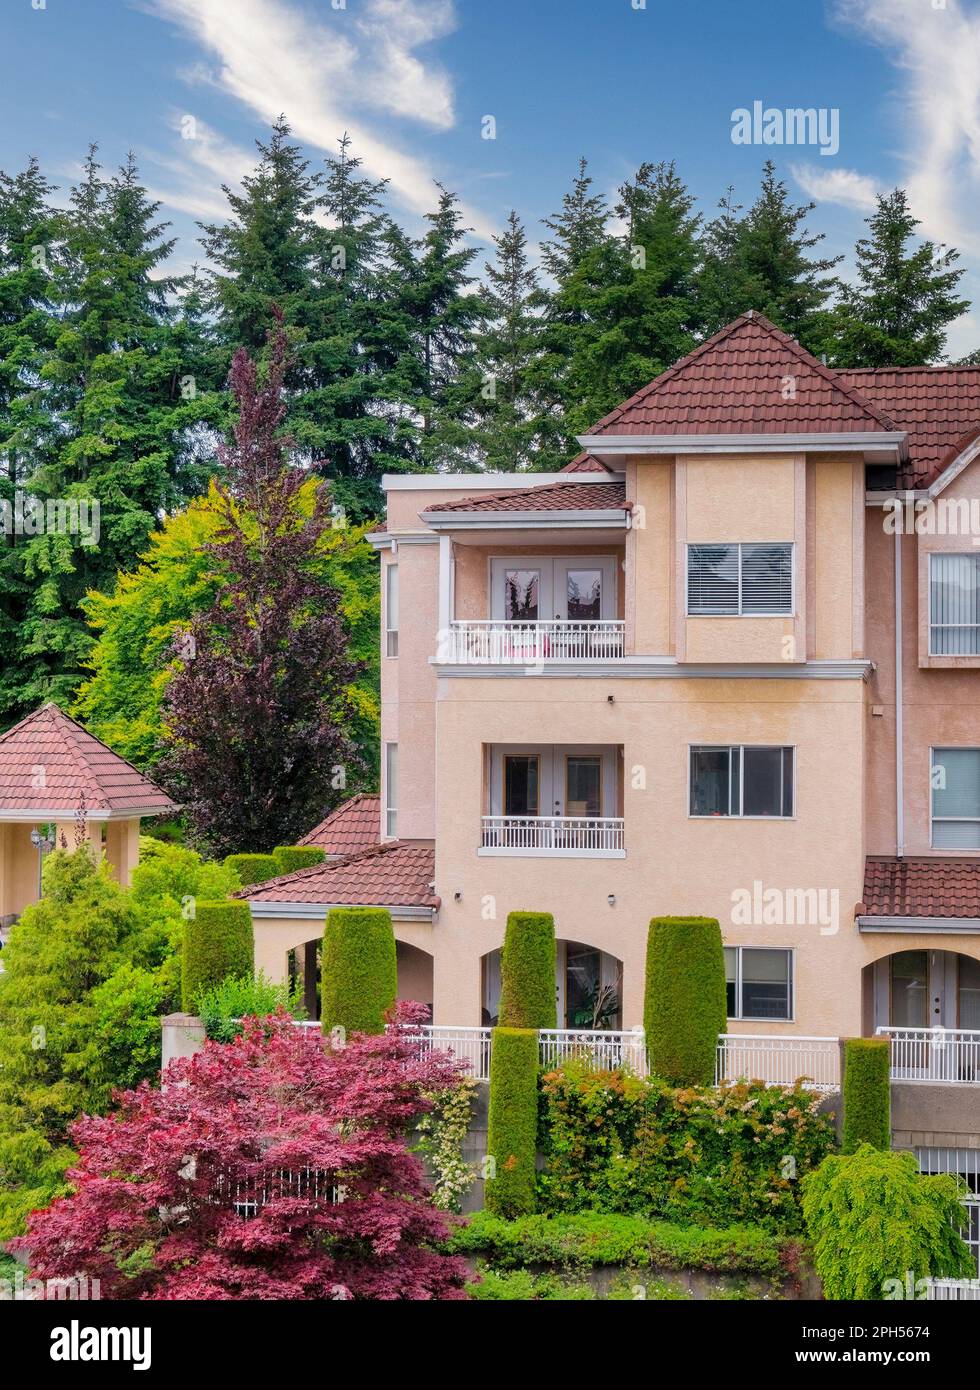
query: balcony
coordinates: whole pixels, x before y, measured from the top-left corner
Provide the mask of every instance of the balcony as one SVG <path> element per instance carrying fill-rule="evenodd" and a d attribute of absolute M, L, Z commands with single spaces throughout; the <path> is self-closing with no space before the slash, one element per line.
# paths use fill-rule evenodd
<path fill-rule="evenodd" d="M 524 621 L 500 619 L 453 621 L 441 636 L 438 660 L 450 665 L 509 665 L 527 667 L 555 664 L 622 660 L 625 655 L 625 621 L 617 619 Z"/>
<path fill-rule="evenodd" d="M 625 858 L 624 835 L 624 821 L 622 817 L 540 816 L 490 815 L 483 817 L 480 855 L 491 856 Z"/>

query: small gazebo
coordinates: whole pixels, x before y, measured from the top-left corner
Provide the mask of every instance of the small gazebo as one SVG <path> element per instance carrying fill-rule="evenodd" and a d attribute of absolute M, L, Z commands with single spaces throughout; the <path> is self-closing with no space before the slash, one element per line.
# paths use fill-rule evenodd
<path fill-rule="evenodd" d="M 90 840 L 106 857 L 116 878 L 125 886 L 138 859 L 140 818 L 167 815 L 178 809 L 162 790 L 68 716 L 56 705 L 49 702 L 0 736 L 0 925 L 9 923 L 40 896 L 40 867 L 46 849 L 73 848 L 82 839 Z"/>

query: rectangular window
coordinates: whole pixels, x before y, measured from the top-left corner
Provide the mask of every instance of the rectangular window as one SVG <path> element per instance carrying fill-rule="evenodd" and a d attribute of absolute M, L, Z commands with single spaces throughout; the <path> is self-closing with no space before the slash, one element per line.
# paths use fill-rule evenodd
<path fill-rule="evenodd" d="M 398 564 L 387 564 L 386 569 L 385 598 L 386 654 L 389 657 L 398 657 L 399 616 Z"/>
<path fill-rule="evenodd" d="M 539 615 L 540 570 L 505 570 L 504 580 L 505 602 L 505 620 L 512 621 L 537 622 Z"/>
<path fill-rule="evenodd" d="M 689 544 L 687 552 L 687 613 L 693 616 L 727 615 L 736 616 L 788 615 L 793 612 L 792 543 L 774 543 Z"/>
<path fill-rule="evenodd" d="M 932 847 L 944 849 L 980 849 L 980 749 L 964 748 L 934 748 L 932 752 L 931 778 L 932 798 Z"/>
<path fill-rule="evenodd" d="M 735 1020 L 791 1020 L 793 1016 L 792 950 L 784 949 L 725 947 L 725 953 L 728 1018 Z"/>
<path fill-rule="evenodd" d="M 980 554 L 930 554 L 930 655 L 980 655 Z"/>
<path fill-rule="evenodd" d="M 385 748 L 385 817 L 386 835 L 390 838 L 397 838 L 397 761 L 398 747 L 397 743 L 386 743 Z"/>
<path fill-rule="evenodd" d="M 504 760 L 504 813 L 509 816 L 537 816 L 539 812 L 539 755 L 507 755 Z"/>
<path fill-rule="evenodd" d="M 744 746 L 720 747 L 701 746 L 690 749 L 690 812 L 691 816 L 722 817 L 791 817 L 794 813 L 794 755 L 792 747 Z"/>
<path fill-rule="evenodd" d="M 566 788 L 564 814 L 571 817 L 599 817 L 602 813 L 602 758 L 597 755 L 568 755 L 566 759 Z"/>

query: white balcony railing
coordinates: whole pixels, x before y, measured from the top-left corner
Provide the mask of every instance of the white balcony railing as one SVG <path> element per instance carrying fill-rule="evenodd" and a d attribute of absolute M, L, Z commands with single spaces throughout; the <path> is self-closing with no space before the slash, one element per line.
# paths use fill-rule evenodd
<path fill-rule="evenodd" d="M 647 1060 L 644 1029 L 638 1028 L 631 1031 L 617 1031 L 578 1029 L 572 1030 L 541 1030 L 539 1034 L 539 1056 L 542 1066 L 559 1066 L 570 1060 L 581 1060 L 600 1070 L 611 1070 L 624 1066 L 637 1075 L 647 1075 Z"/>
<path fill-rule="evenodd" d="M 465 1071 L 477 1080 L 488 1080 L 492 1030 L 488 1027 L 431 1025 L 420 1025 L 409 1030 L 409 1037 L 417 1039 L 420 1056 L 436 1050 L 448 1052 L 464 1065 Z"/>
<path fill-rule="evenodd" d="M 840 1087 L 840 1047 L 838 1038 L 829 1037 L 744 1035 L 725 1034 L 719 1036 L 716 1060 L 716 1084 L 741 1080 L 761 1080 L 768 1084 L 788 1086 L 803 1078 L 813 1090 L 834 1090 Z"/>
<path fill-rule="evenodd" d="M 565 857 L 625 857 L 623 817 L 597 817 L 483 816 L 480 854 L 487 855 L 515 855 Z"/>
<path fill-rule="evenodd" d="M 876 1035 L 889 1038 L 891 1050 L 891 1080 L 913 1082 L 980 1083 L 980 1030 L 880 1027 Z"/>
<path fill-rule="evenodd" d="M 555 620 L 543 621 L 479 620 L 455 621 L 440 637 L 438 661 L 456 665 L 476 664 L 534 666 L 547 663 L 618 660 L 625 656 L 625 624 L 623 620 L 602 619 L 598 620 Z"/>

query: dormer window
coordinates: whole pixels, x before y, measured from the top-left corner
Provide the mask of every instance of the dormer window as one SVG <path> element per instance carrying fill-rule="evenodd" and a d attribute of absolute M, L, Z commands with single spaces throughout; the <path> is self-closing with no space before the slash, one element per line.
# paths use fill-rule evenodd
<path fill-rule="evenodd" d="M 711 543 L 689 544 L 687 548 L 687 612 L 689 616 L 766 616 L 789 615 L 793 614 L 793 546 L 791 542 L 754 542 L 750 543 Z"/>

